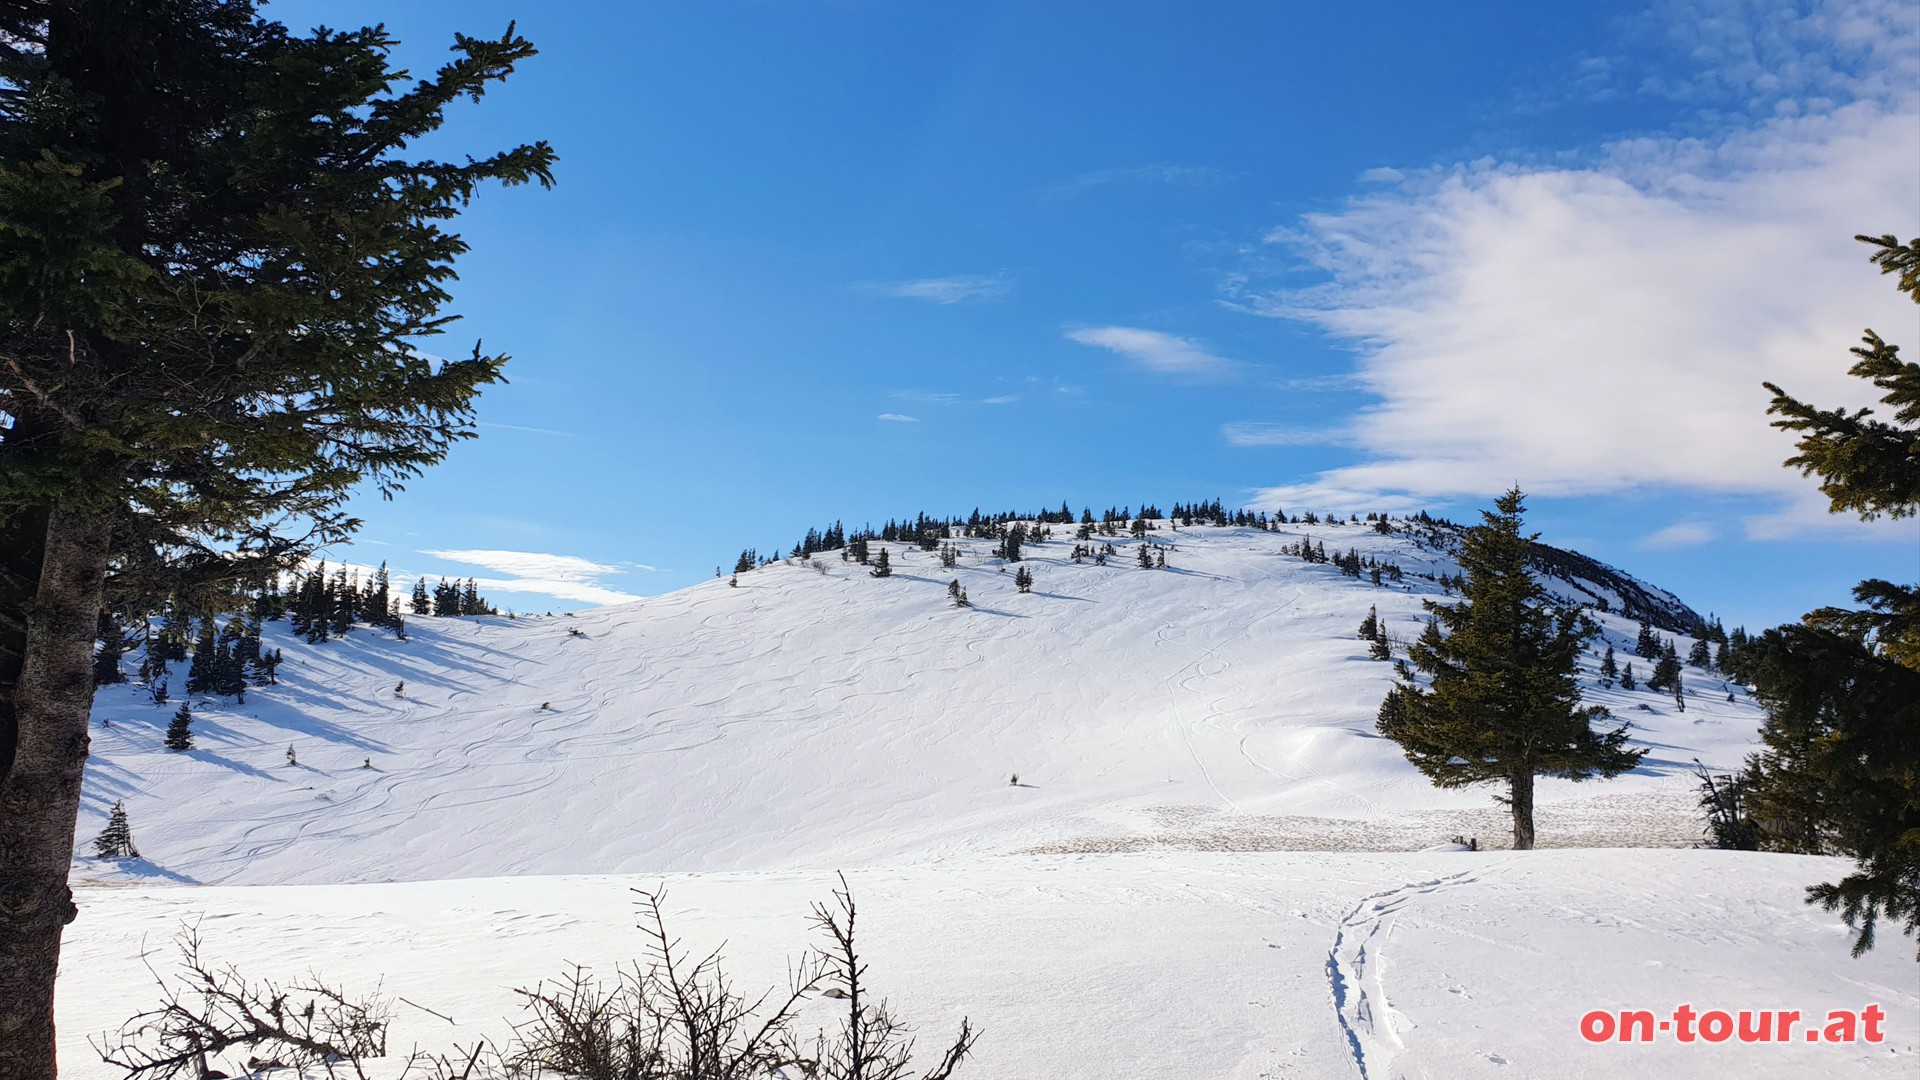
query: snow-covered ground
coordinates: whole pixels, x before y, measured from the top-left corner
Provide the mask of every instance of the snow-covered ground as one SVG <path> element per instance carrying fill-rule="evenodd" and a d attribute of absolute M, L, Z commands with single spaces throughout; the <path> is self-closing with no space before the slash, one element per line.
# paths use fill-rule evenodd
<path fill-rule="evenodd" d="M 1156 852 L 1133 855 L 1022 856 L 851 873 L 874 986 L 918 1026 L 922 1045 L 935 1046 L 967 1015 L 982 1031 L 977 1058 L 958 1075 L 985 1080 L 1253 1080 L 1257 1078 L 1768 1078 L 1912 1076 L 1920 1056 L 1920 1005 L 1908 943 L 1896 937 L 1859 962 L 1834 919 L 1800 903 L 1800 888 L 1840 868 L 1838 861 L 1679 849 L 1377 854 Z M 468 1046 L 520 1017 L 512 991 L 582 962 L 603 973 L 643 952 L 628 888 L 666 886 L 671 924 L 696 949 L 721 944 L 743 988 L 785 986 L 785 960 L 811 941 L 805 910 L 837 883 L 824 871 L 623 877 L 501 878 L 377 885 L 87 889 L 69 942 L 60 1000 L 68 1075 L 105 1076 L 81 1042 L 156 997 L 140 956 L 167 970 L 180 921 L 198 919 L 208 957 L 238 960 L 253 974 L 322 974 L 336 983 L 400 998 L 390 1050 Z M 1877 1046 L 1718 1043 L 1587 1044 L 1576 1026 L 1589 1009 L 1794 1009 L 1813 1017 L 1874 1002 L 1888 1011 L 1887 1042 Z"/>
<path fill-rule="evenodd" d="M 831 553 L 628 605 L 569 616 L 410 620 L 408 642 L 366 630 L 311 648 L 269 624 L 286 657 L 279 686 L 250 692 L 244 705 L 195 700 L 195 751 L 160 747 L 171 711 L 126 685 L 100 690 L 75 872 L 83 914 L 70 930 L 61 984 L 63 1063 L 70 1075 L 102 1075 L 81 1041 L 147 1002 L 138 955 L 161 949 L 182 918 L 201 918 L 209 952 L 264 976 L 317 970 L 397 994 L 459 1020 L 459 1028 L 403 1006 L 403 1036 L 432 1046 L 503 1025 L 513 985 L 638 954 L 627 888 L 667 882 L 680 930 L 729 945 L 741 976 L 778 982 L 836 868 L 850 871 L 879 979 L 931 1044 L 964 1012 L 986 1031 L 968 1077 L 1803 1076 L 1893 1075 L 1913 1069 L 1920 1035 L 1910 944 L 1895 936 L 1857 962 L 1836 919 L 1801 904 L 1801 889 L 1842 871 L 1839 861 L 1681 850 L 1699 838 L 1691 760 L 1728 770 L 1750 749 L 1761 714 L 1744 693 L 1690 667 L 1685 712 L 1668 695 L 1588 686 L 1652 751 L 1640 770 L 1611 782 L 1542 783 L 1539 834 L 1550 852 L 1422 852 L 1456 834 L 1501 847 L 1508 828 L 1487 790 L 1436 792 L 1372 726 L 1393 673 L 1354 634 L 1371 604 L 1402 641 L 1414 637 L 1439 586 L 1414 575 L 1456 571 L 1445 555 L 1352 524 L 1273 532 L 1202 528 L 1155 532 L 1170 568 L 1140 570 L 1125 539 L 1108 567 L 1070 563 L 1070 527 L 1026 553 L 1039 583 L 1025 596 L 982 540 L 950 571 L 931 554 L 893 545 L 894 576 L 880 580 Z M 1890 1038 L 1879 1046 L 1587 1046 L 1575 1025 L 1588 1008 L 1664 1010 L 1687 1001 L 1699 1009 L 1887 1008 Z M 1280 552 L 1301 536 L 1399 563 L 1404 584 L 1381 588 Z M 113 801 L 124 800 L 144 859 L 105 864 L 83 854 Z M 1632 657 L 1635 623 L 1602 617 L 1622 665 Z M 957 576 L 974 606 L 950 606 L 946 583 Z"/>

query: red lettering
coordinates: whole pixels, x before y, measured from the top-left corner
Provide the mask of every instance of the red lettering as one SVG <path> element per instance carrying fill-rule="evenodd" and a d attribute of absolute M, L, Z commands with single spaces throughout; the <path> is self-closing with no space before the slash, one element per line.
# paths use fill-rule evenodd
<path fill-rule="evenodd" d="M 1695 1034 L 1692 1026 L 1696 1015 L 1688 1004 L 1681 1004 L 1675 1007 L 1673 1015 L 1676 1031 L 1676 1038 L 1679 1042 L 1688 1043 L 1695 1041 Z"/>
<path fill-rule="evenodd" d="M 1717 1043 L 1726 1041 L 1733 1033 L 1733 1019 L 1726 1011 L 1714 1010 L 1705 1013 L 1700 1018 L 1700 1036 L 1708 1042 Z"/>

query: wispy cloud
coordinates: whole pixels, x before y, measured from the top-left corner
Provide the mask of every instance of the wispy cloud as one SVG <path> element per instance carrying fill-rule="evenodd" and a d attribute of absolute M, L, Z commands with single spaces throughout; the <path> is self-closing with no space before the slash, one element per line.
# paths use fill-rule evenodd
<path fill-rule="evenodd" d="M 893 391 L 890 396 L 898 400 L 919 404 L 943 406 L 960 405 L 1008 405 L 1019 401 L 1018 395 L 998 395 L 978 398 L 955 392 L 902 389 Z"/>
<path fill-rule="evenodd" d="M 1219 356 L 1192 340 L 1152 330 L 1120 326 L 1105 326 L 1068 331 L 1065 336 L 1079 343 L 1109 350 L 1126 358 L 1142 369 L 1161 374 L 1200 379 L 1223 379 L 1241 374 L 1247 366 L 1244 362 Z"/>
<path fill-rule="evenodd" d="M 1638 546 L 1651 549 L 1666 549 L 1696 546 L 1711 542 L 1715 537 L 1715 531 L 1708 525 L 1695 522 L 1683 522 L 1664 527 L 1642 538 Z"/>
<path fill-rule="evenodd" d="M 1894 333 L 1912 325 L 1912 308 L 1868 265 L 1854 232 L 1900 227 L 1920 202 L 1920 95 L 1875 69 L 1850 84 L 1851 100 L 1796 99 L 1759 122 L 1740 121 L 1713 134 L 1641 138 L 1600 148 L 1578 166 L 1523 165 L 1486 160 L 1433 170 L 1272 232 L 1270 248 L 1325 275 L 1324 284 L 1234 294 L 1244 310 L 1311 323 L 1356 347 L 1359 380 L 1378 400 L 1351 421 L 1362 461 L 1262 495 L 1281 502 L 1348 497 L 1357 508 L 1385 508 L 1389 495 L 1421 501 L 1496 493 L 1515 481 L 1541 495 L 1596 494 L 1651 487 L 1760 496 L 1803 523 L 1823 516 L 1807 479 L 1781 467 L 1792 441 L 1767 425 L 1765 378 L 1822 405 L 1867 405 L 1870 388 L 1846 375 L 1846 351 L 1866 325 Z M 1816 5 L 1833 34 L 1860 35 L 1842 13 L 1864 10 L 1869 28 L 1887 5 Z M 1834 93 L 1840 79 L 1830 67 L 1800 80 L 1823 93 Z M 1907 43 L 1886 64 L 1910 71 L 1915 50 L 1908 7 Z M 1762 85 L 1771 59 L 1729 78 Z M 1764 518 L 1748 523 L 1750 537 L 1782 525 Z"/>
<path fill-rule="evenodd" d="M 1068 197 L 1110 185 L 1123 184 L 1198 187 L 1213 185 L 1231 178 L 1232 174 L 1210 167 L 1173 164 L 1154 164 L 1134 167 L 1091 170 L 1076 175 L 1042 189 L 1041 195 L 1050 198 Z"/>
<path fill-rule="evenodd" d="M 909 415 L 889 412 L 880 414 L 875 418 L 881 421 L 910 423 L 915 423 L 919 422 L 917 417 Z"/>
<path fill-rule="evenodd" d="M 991 275 L 965 275 L 886 282 L 861 282 L 852 287 L 857 291 L 872 296 L 919 300 L 945 305 L 974 300 L 992 300 L 1004 298 L 1011 293 L 1013 280 L 1004 272 Z"/>
<path fill-rule="evenodd" d="M 454 563 L 481 567 L 503 576 L 475 578 L 476 586 L 484 592 L 533 593 L 598 605 L 630 602 L 642 598 L 602 585 L 603 579 L 624 573 L 622 566 L 602 564 L 578 557 L 546 553 L 499 550 L 425 550 L 421 554 Z"/>
<path fill-rule="evenodd" d="M 1350 436 L 1345 430 L 1300 428 L 1270 423 L 1241 422 L 1221 425 L 1221 434 L 1233 446 L 1246 447 L 1320 445 L 1340 445 L 1350 441 Z"/>

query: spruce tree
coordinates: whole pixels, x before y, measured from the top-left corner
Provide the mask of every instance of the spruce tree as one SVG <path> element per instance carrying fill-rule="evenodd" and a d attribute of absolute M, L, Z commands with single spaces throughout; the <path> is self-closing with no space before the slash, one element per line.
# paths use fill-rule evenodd
<path fill-rule="evenodd" d="M 102 858 L 138 858 L 139 854 L 133 843 L 128 817 L 122 801 L 116 801 L 110 812 L 107 826 L 94 840 L 96 856 Z"/>
<path fill-rule="evenodd" d="M 1659 657 L 1662 650 L 1662 642 L 1655 630 L 1647 621 L 1643 620 L 1640 625 L 1636 644 L 1635 653 L 1642 658 L 1650 659 Z"/>
<path fill-rule="evenodd" d="M 201 620 L 201 628 L 195 642 L 185 688 L 187 695 L 214 693 L 220 665 L 219 643 L 216 637 L 213 618 L 209 616 Z"/>
<path fill-rule="evenodd" d="M 869 575 L 880 579 L 892 575 L 892 568 L 888 549 L 882 547 L 875 558 L 873 566 Z"/>
<path fill-rule="evenodd" d="M 1628 690 L 1635 690 L 1637 686 L 1632 663 L 1628 662 L 1621 674 L 1620 679 L 1620 684 L 1623 689 Z"/>
<path fill-rule="evenodd" d="M 471 433 L 472 403 L 505 359 L 481 354 L 445 363 L 420 351 L 422 339 L 447 328 L 441 311 L 463 242 L 451 221 L 485 183 L 549 182 L 554 154 L 543 143 L 472 157 L 441 145 L 434 160 L 414 159 L 409 148 L 438 129 L 450 104 L 481 95 L 534 51 L 511 30 L 496 39 L 456 38 L 453 60 L 427 80 L 400 73 L 393 40 L 380 28 L 296 32 L 259 18 L 251 0 L 73 0 L 8 5 L 0 24 L 0 317 L 7 343 L 0 390 L 0 562 L 0 805 L 31 810 L 0 814 L 0 879 L 9 885 L 0 913 L 0 998 L 8 1009 L 0 1072 L 11 1080 L 46 1080 L 55 1074 L 52 1005 L 61 929 L 74 913 L 66 881 L 77 826 L 96 615 L 120 596 L 259 579 L 354 531 L 344 503 L 352 491 L 392 493 Z"/>
<path fill-rule="evenodd" d="M 416 579 L 411 595 L 410 604 L 411 613 L 417 615 L 429 615 L 433 613 L 433 607 L 424 578 Z"/>
<path fill-rule="evenodd" d="M 1619 672 L 1613 648 L 1609 643 L 1599 667 L 1599 674 L 1602 685 L 1608 687 L 1618 678 Z"/>
<path fill-rule="evenodd" d="M 1920 753 L 1920 587 L 1869 578 L 1853 590 L 1860 609 L 1821 608 L 1797 624 L 1771 629 L 1750 642 L 1740 628 L 1731 637 L 1730 673 L 1750 683 L 1769 714 L 1761 733 L 1765 749 L 1749 759 L 1743 781 L 1766 847 L 1839 853 L 1855 860 L 1852 873 L 1808 889 L 1808 900 L 1840 913 L 1855 933 L 1854 955 L 1872 948 L 1882 918 L 1911 936 L 1920 931 Z M 1849 373 L 1874 383 L 1891 415 L 1879 420 L 1870 409 L 1825 411 L 1799 401 L 1772 383 L 1774 426 L 1800 434 L 1788 466 L 1817 477 L 1833 512 L 1900 519 L 1920 512 L 1920 364 L 1900 359 L 1896 347 L 1868 330 Z M 1909 299 L 1920 304 L 1920 237 L 1903 245 L 1890 236 L 1855 238 L 1876 248 L 1872 259 Z"/>
<path fill-rule="evenodd" d="M 1655 691 L 1669 691 L 1680 677 L 1681 665 L 1677 652 L 1672 642 L 1668 640 L 1663 651 L 1659 654 L 1653 671 L 1646 681 L 1647 689 Z"/>
<path fill-rule="evenodd" d="M 1709 668 L 1711 664 L 1711 658 L 1709 646 L 1707 641 L 1704 637 L 1695 640 L 1690 649 L 1687 659 L 1688 665 L 1703 669 Z"/>
<path fill-rule="evenodd" d="M 1517 488 L 1507 492 L 1464 539 L 1459 560 L 1465 570 L 1464 599 L 1457 604 L 1425 603 L 1434 619 L 1410 653 L 1414 665 L 1431 679 L 1428 687 L 1409 682 L 1390 691 L 1379 712 L 1378 731 L 1401 745 L 1411 762 L 1439 786 L 1453 788 L 1489 783 L 1505 785 L 1512 818 L 1515 850 L 1534 847 L 1533 795 L 1537 775 L 1576 779 L 1613 776 L 1633 768 L 1647 751 L 1626 749 L 1627 727 L 1596 733 L 1593 723 L 1611 718 L 1602 706 L 1582 706 L 1575 676 L 1583 645 L 1598 629 L 1579 609 L 1553 608 L 1528 569 L 1528 553 L 1537 534 L 1522 535 L 1523 494 Z"/>
<path fill-rule="evenodd" d="M 183 702 L 174 715 L 166 731 L 164 744 L 167 749 L 174 751 L 185 751 L 192 749 L 192 734 L 190 728 L 192 717 L 188 703 Z"/>
<path fill-rule="evenodd" d="M 1357 635 L 1360 639 L 1371 641 L 1375 639 L 1379 631 L 1377 612 L 1377 606 L 1371 606 L 1359 626 Z"/>
<path fill-rule="evenodd" d="M 117 621 L 103 611 L 98 618 L 99 647 L 94 657 L 92 682 L 96 686 L 124 683 L 125 677 L 119 665 L 126 647 L 125 635 Z"/>

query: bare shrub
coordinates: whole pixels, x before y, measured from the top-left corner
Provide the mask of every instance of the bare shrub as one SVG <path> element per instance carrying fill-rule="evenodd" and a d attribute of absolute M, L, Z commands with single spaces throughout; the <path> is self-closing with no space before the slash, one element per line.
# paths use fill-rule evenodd
<path fill-rule="evenodd" d="M 161 1005 L 128 1020 L 115 1036 L 90 1041 L 105 1063 L 124 1069 L 126 1077 L 162 1080 L 185 1075 L 201 1080 L 217 1075 L 208 1061 L 231 1051 L 248 1051 L 247 1074 L 272 1067 L 365 1079 L 363 1060 L 384 1056 L 390 1007 L 380 996 L 350 997 L 311 975 L 307 981 L 283 987 L 271 982 L 251 982 L 232 965 L 216 967 L 203 959 L 198 928 L 188 927 L 177 937 L 181 970 L 172 980 L 153 972 L 161 988 Z"/>
<path fill-rule="evenodd" d="M 415 1052 L 399 1070 L 401 1080 L 846 1080 L 911 1080 L 912 1029 L 870 995 L 855 939 L 856 905 L 843 877 L 831 903 L 815 903 L 811 920 L 827 940 L 790 965 L 787 987 L 750 998 L 734 989 L 717 949 L 695 959 L 667 929 L 663 891 L 633 890 L 640 897 L 638 926 L 648 942 L 644 959 L 618 969 L 609 984 L 578 965 L 553 981 L 517 991 L 527 1012 L 504 1047 L 485 1040 L 443 1053 Z M 139 1080 L 208 1079 L 228 1075 L 213 1068 L 220 1055 L 247 1051 L 244 1076 L 271 1069 L 367 1080 L 366 1061 L 384 1056 L 390 1010 L 382 998 L 353 999 L 316 978 L 284 989 L 270 983 L 251 983 L 232 966 L 215 968 L 201 960 L 198 932 L 190 928 L 181 934 L 182 972 L 173 982 L 161 977 L 162 1005 L 129 1020 L 113 1039 L 93 1042 L 103 1060 Z M 803 1042 L 795 1028 L 810 998 L 845 1002 L 838 1028 Z M 978 1037 L 965 1018 L 954 1041 L 918 1080 L 948 1080 Z"/>

